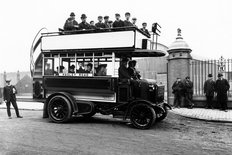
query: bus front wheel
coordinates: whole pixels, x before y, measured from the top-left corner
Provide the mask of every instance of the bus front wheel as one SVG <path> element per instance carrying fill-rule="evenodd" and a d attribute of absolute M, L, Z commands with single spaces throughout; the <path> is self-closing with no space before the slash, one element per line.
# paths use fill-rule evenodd
<path fill-rule="evenodd" d="M 52 97 L 48 103 L 48 111 L 49 119 L 53 122 L 58 123 L 62 123 L 66 122 L 71 118 L 72 110 L 70 101 L 65 97 L 61 95 L 57 95 L 53 97 Z"/>

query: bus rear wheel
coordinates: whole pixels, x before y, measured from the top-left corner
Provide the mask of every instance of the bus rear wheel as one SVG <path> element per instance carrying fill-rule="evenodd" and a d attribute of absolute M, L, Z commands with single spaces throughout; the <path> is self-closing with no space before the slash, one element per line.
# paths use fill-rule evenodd
<path fill-rule="evenodd" d="M 131 107 L 130 115 L 130 119 L 132 124 L 135 128 L 142 129 L 148 129 L 154 124 L 156 119 L 156 115 L 155 111 L 152 107 L 148 105 L 143 103 L 138 103 L 140 104 L 137 104 Z"/>
<path fill-rule="evenodd" d="M 48 111 L 49 119 L 53 122 L 58 123 L 62 123 L 66 122 L 71 118 L 72 110 L 70 102 L 67 98 L 61 95 L 58 95 L 51 98 L 48 104 Z"/>

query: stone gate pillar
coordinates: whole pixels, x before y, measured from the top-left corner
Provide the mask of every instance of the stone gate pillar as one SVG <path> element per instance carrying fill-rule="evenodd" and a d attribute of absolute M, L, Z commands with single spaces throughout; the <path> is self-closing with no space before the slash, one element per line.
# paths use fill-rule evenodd
<path fill-rule="evenodd" d="M 187 43 L 184 41 L 182 36 L 181 35 L 181 29 L 178 29 L 178 34 L 176 39 L 171 45 L 168 49 L 169 56 L 168 57 L 168 80 L 167 79 L 168 85 L 167 84 L 168 90 L 168 103 L 172 105 L 173 105 L 174 97 L 174 96 L 172 93 L 172 85 L 175 81 L 177 77 L 184 79 L 185 77 L 190 75 L 190 62 L 192 58 L 190 52 L 191 54 L 191 50 Z"/>

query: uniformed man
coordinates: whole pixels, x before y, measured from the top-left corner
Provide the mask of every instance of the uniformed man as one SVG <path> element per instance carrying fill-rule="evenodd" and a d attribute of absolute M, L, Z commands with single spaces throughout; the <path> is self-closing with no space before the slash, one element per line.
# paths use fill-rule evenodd
<path fill-rule="evenodd" d="M 227 112 L 227 99 L 228 101 L 227 93 L 228 89 L 229 91 L 230 86 L 227 80 L 223 78 L 223 74 L 219 73 L 218 76 L 218 78 L 215 85 L 215 89 L 217 94 L 217 100 L 218 102 L 221 106 L 221 110 L 225 110 L 223 111 Z"/>
<path fill-rule="evenodd" d="M 79 29 L 82 30 L 86 30 L 91 29 L 90 24 L 86 23 L 88 22 L 86 21 L 87 17 L 85 14 L 82 14 L 81 17 L 82 22 L 79 24 Z"/>
<path fill-rule="evenodd" d="M 149 36 L 150 36 L 150 34 L 148 30 L 146 29 L 147 25 L 147 23 L 145 22 L 143 23 L 142 24 L 142 28 L 140 30 L 142 31 Z"/>
<path fill-rule="evenodd" d="M 75 14 L 72 12 L 70 15 L 70 16 L 66 21 L 64 25 L 64 30 L 66 31 L 70 31 L 77 30 L 79 26 L 78 25 L 77 21 L 75 19 Z"/>
<path fill-rule="evenodd" d="M 91 29 L 95 30 L 96 29 L 98 28 L 96 27 L 94 21 L 90 21 L 90 25 Z"/>
<path fill-rule="evenodd" d="M 132 23 L 134 27 L 137 27 L 136 22 L 137 22 L 137 18 L 133 17 L 135 18 L 132 18 Z"/>
<path fill-rule="evenodd" d="M 204 93 L 206 97 L 206 102 L 207 100 L 205 108 L 209 109 L 208 108 L 214 109 L 213 108 L 213 100 L 215 88 L 215 82 L 213 80 L 212 74 L 208 74 L 208 80 L 205 81 L 204 86 Z"/>
<path fill-rule="evenodd" d="M 187 108 L 191 108 L 192 109 L 194 105 L 192 102 L 193 92 L 193 83 L 194 82 L 190 81 L 190 77 L 188 75 L 183 82 L 184 90 L 184 98 L 185 104 L 189 107 Z"/>
<path fill-rule="evenodd" d="M 17 91 L 15 87 L 10 84 L 11 80 L 6 80 L 6 84 L 8 84 L 4 87 L 3 92 L 3 97 L 7 107 L 7 112 L 9 119 L 12 119 L 11 114 L 10 108 L 11 104 L 12 104 L 15 110 L 15 111 L 17 118 L 22 118 L 22 116 L 20 116 L 18 108 L 16 101 L 16 95 Z"/>
<path fill-rule="evenodd" d="M 125 80 L 123 79 L 127 80 L 131 79 L 131 77 L 128 71 L 127 66 L 128 62 L 128 58 L 122 58 L 121 61 L 120 66 L 118 71 L 119 75 L 119 79 L 122 79 Z"/>
<path fill-rule="evenodd" d="M 173 83 L 172 88 L 173 92 L 172 92 L 174 95 L 174 102 L 173 104 L 174 108 L 180 108 L 181 104 L 181 100 L 183 95 L 182 92 L 183 94 L 183 83 L 181 82 L 181 78 L 178 77 L 176 81 Z"/>
<path fill-rule="evenodd" d="M 130 13 L 128 12 L 126 12 L 125 15 L 126 20 L 124 20 L 124 26 L 126 27 L 130 27 L 134 25 L 130 22 Z"/>
<path fill-rule="evenodd" d="M 113 26 L 115 28 L 120 27 L 124 27 L 124 23 L 120 18 L 120 14 L 116 13 L 115 16 L 116 20 L 114 21 Z"/>
<path fill-rule="evenodd" d="M 109 23 L 109 16 L 104 16 L 104 20 L 105 28 L 110 28 L 111 27 Z"/>
<path fill-rule="evenodd" d="M 103 17 L 102 16 L 98 16 L 98 23 L 95 24 L 96 27 L 100 29 L 106 28 L 105 22 L 104 24 L 103 21 Z"/>

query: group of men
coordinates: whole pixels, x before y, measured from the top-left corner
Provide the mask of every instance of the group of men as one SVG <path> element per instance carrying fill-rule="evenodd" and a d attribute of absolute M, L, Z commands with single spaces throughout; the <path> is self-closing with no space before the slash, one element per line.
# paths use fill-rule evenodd
<path fill-rule="evenodd" d="M 125 13 L 125 19 L 123 22 L 120 18 L 120 14 L 116 13 L 115 16 L 115 21 L 109 20 L 109 16 L 98 16 L 98 22 L 95 24 L 93 20 L 88 23 L 87 20 L 87 16 L 84 14 L 81 15 L 81 23 L 78 23 L 75 19 L 75 14 L 72 12 L 70 15 L 70 16 L 66 21 L 64 25 L 64 29 L 65 31 L 84 30 L 95 29 L 101 29 L 125 27 L 137 27 L 136 24 L 137 19 L 136 18 L 132 18 L 132 21 L 130 21 L 130 17 L 131 17 L 130 13 L 128 12 Z M 142 27 L 140 30 L 142 31 L 149 36 L 150 36 L 150 34 L 148 30 L 146 29 L 147 25 L 148 24 L 144 22 L 143 24 L 142 22 Z M 103 23 L 103 19 L 104 17 L 104 21 Z"/>
<path fill-rule="evenodd" d="M 204 93 L 206 97 L 207 102 L 206 107 L 207 108 L 214 108 L 213 105 L 213 99 L 216 93 L 218 105 L 219 103 L 221 107 L 221 110 L 225 110 L 223 111 L 227 112 L 227 98 L 228 100 L 227 92 L 230 88 L 230 86 L 227 80 L 223 78 L 223 74 L 219 73 L 218 76 L 218 78 L 215 83 L 215 81 L 213 81 L 213 77 L 212 74 L 209 74 L 208 76 L 208 80 L 205 81 L 204 86 Z"/>
<path fill-rule="evenodd" d="M 193 89 L 193 83 L 194 82 L 190 81 L 190 77 L 188 75 L 184 80 L 180 80 L 182 79 L 178 77 L 177 79 L 172 86 L 172 88 L 174 96 L 174 108 L 180 108 L 181 104 L 182 103 L 183 103 L 189 108 L 193 108 L 194 104 L 192 103 Z"/>

